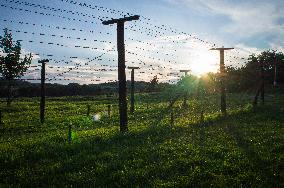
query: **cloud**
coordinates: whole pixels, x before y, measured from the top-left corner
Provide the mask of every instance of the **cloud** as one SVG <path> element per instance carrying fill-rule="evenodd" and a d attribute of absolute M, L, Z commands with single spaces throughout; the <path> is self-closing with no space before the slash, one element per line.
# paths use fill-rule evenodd
<path fill-rule="evenodd" d="M 283 30 L 281 30 L 281 24 L 279 24 L 279 19 L 284 18 L 283 15 L 277 6 L 277 5 L 270 2 L 258 1 L 257 3 L 253 3 L 253 1 L 249 1 L 241 3 L 228 3 L 228 0 L 226 3 L 219 1 L 207 1 L 206 5 L 214 12 L 227 16 L 231 19 L 231 23 L 224 27 L 225 31 L 245 36 L 252 36 L 260 34 L 272 33 L 277 34 L 283 34 Z"/>
<path fill-rule="evenodd" d="M 127 47 L 129 51 L 137 53 L 138 57 L 136 54 L 132 55 L 128 55 L 127 60 L 132 63 L 135 63 L 130 65 L 140 67 L 139 72 L 142 72 L 142 75 L 137 77 L 140 79 L 149 81 L 153 76 L 158 75 L 159 81 L 165 82 L 171 80 L 177 80 L 183 74 L 179 72 L 182 69 L 188 69 L 192 70 L 192 74 L 199 75 L 205 72 L 216 72 L 218 68 L 216 65 L 218 61 L 218 54 L 209 51 L 210 45 L 195 38 L 195 36 L 183 35 L 168 35 L 145 41 L 144 43 L 134 42 L 130 43 Z M 138 58 L 144 63 L 139 63 Z M 147 45 L 152 43 L 152 46 Z M 154 59 L 150 58 L 154 56 Z"/>
<path fill-rule="evenodd" d="M 253 36 L 255 40 L 266 40 L 274 41 L 274 43 L 278 43 L 283 40 L 284 34 L 283 24 L 284 16 L 283 12 L 284 6 L 284 1 L 277 1 L 253 0 L 247 1 L 239 0 L 241 1 L 231 0 L 165 0 L 176 5 L 185 5 L 191 9 L 197 10 L 201 15 L 222 16 L 228 19 L 228 22 L 224 22 L 222 30 L 228 33 L 234 34 L 240 38 L 253 38 Z M 258 37 L 262 35 L 262 39 Z"/>
<path fill-rule="evenodd" d="M 135 80 L 140 81 L 150 81 L 156 74 L 161 82 L 176 81 L 183 75 L 180 71 L 182 69 L 190 69 L 194 75 L 199 75 L 205 72 L 214 72 L 218 71 L 219 65 L 219 53 L 209 50 L 210 46 L 200 41 L 193 37 L 182 35 L 169 35 L 149 40 L 145 40 L 144 43 L 138 42 L 127 42 L 127 50 L 136 53 L 134 54 L 130 54 L 126 53 L 126 66 L 137 66 L 141 68 L 135 71 Z M 115 81 L 117 80 L 117 55 L 111 58 L 116 62 L 110 61 L 116 66 L 112 66 L 105 57 L 100 60 L 93 61 L 87 65 L 88 59 L 72 59 L 72 63 L 67 64 L 63 63 L 59 64 L 51 61 L 47 67 L 47 78 L 56 78 L 61 80 L 53 81 L 62 83 L 69 82 L 65 80 L 70 78 L 70 82 L 76 82 L 82 84 L 99 83 Z M 239 53 L 232 51 L 225 54 L 229 55 L 226 59 L 226 64 L 236 65 L 245 61 L 242 57 L 246 57 L 253 52 L 258 52 L 257 48 L 250 47 L 243 44 L 239 44 L 235 46 L 241 49 Z M 31 76 L 34 78 L 39 78 L 39 74 L 33 73 L 31 68 Z M 130 80 L 130 70 L 126 69 L 127 79 Z M 239 57 L 237 60 L 230 56 L 235 56 Z M 105 69 L 108 71 L 100 71 L 100 69 Z M 35 67 L 33 72 L 37 72 Z M 148 45 L 152 43 L 152 47 Z"/>
<path fill-rule="evenodd" d="M 284 53 L 284 45 L 280 45 L 272 42 L 269 44 L 271 48 L 283 53 Z"/>
<path fill-rule="evenodd" d="M 20 58 L 22 59 L 26 56 L 29 56 L 31 53 L 32 57 L 33 62 L 35 60 L 39 60 L 41 57 L 38 55 L 34 53 L 29 51 L 29 50 L 22 48 L 21 50 L 21 54 Z"/>
<path fill-rule="evenodd" d="M 24 59 L 25 56 L 29 56 L 31 53 L 32 57 L 32 61 L 35 60 L 41 59 L 40 58 L 40 56 L 35 54 L 36 53 L 33 53 L 27 50 L 22 48 L 21 51 L 20 59 L 22 59 L 20 60 Z M 3 52 L 4 51 L 0 51 L 0 56 L 4 56 L 4 57 L 8 54 Z"/>
<path fill-rule="evenodd" d="M 150 81 L 156 74 L 161 82 L 176 81 L 184 74 L 180 73 L 180 69 L 188 69 L 192 70 L 192 74 L 199 75 L 205 71 L 209 71 L 214 72 L 218 71 L 219 65 L 219 53 L 214 51 L 210 51 L 208 47 L 201 42 L 198 41 L 192 37 L 182 37 L 178 35 L 173 35 L 166 37 L 162 37 L 147 41 L 148 45 L 150 43 L 154 45 L 154 47 L 150 49 L 146 43 L 135 42 L 129 43 L 127 50 L 134 51 L 139 55 L 126 54 L 127 66 L 137 66 L 141 68 L 135 71 L 135 80 L 140 81 Z M 73 59 L 71 64 L 67 65 L 63 64 L 56 64 L 52 65 L 51 61 L 46 70 L 48 78 L 57 78 L 63 80 L 51 81 L 52 82 L 56 82 L 65 83 L 64 79 L 69 79 L 73 82 L 84 84 L 99 83 L 115 81 L 117 80 L 117 67 L 102 65 L 100 61 L 95 61 L 88 65 L 84 64 L 88 61 L 85 59 Z M 226 65 L 242 66 L 251 53 L 260 53 L 261 49 L 248 46 L 242 43 L 236 45 L 236 50 L 226 52 Z M 168 59 L 164 53 L 171 50 L 171 48 L 178 50 L 173 52 L 172 52 L 175 56 L 176 63 L 164 61 L 163 58 Z M 38 68 L 31 68 L 29 76 L 33 78 L 39 78 Z M 130 80 L 130 70 L 126 69 L 127 79 Z M 179 45 L 172 43 L 172 40 L 180 41 Z M 136 48 L 136 47 L 140 48 L 149 49 L 148 51 L 143 51 Z M 105 69 L 108 71 L 100 71 L 100 69 Z M 169 48 L 165 49 L 163 48 L 167 45 Z M 155 56 L 155 60 L 150 58 Z M 63 73 L 62 75 L 58 76 L 59 73 Z M 159 52 L 163 54 L 157 54 L 156 52 Z M 138 64 L 142 62 L 146 64 Z M 156 59 L 161 58 L 160 61 Z"/>

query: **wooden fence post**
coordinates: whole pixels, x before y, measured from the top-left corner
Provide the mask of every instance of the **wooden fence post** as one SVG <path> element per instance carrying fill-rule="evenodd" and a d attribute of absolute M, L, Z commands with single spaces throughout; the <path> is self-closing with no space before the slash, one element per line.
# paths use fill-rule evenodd
<path fill-rule="evenodd" d="M 225 76 L 226 72 L 225 67 L 224 52 L 227 50 L 231 50 L 235 48 L 227 48 L 221 47 L 223 48 L 213 48 L 210 50 L 216 50 L 220 51 L 220 83 L 221 105 L 221 111 L 224 116 L 228 115 L 227 114 L 226 103 L 226 93 L 225 80 Z"/>
<path fill-rule="evenodd" d="M 188 93 L 186 90 L 184 94 L 183 107 L 188 107 L 187 103 L 188 97 Z M 185 73 L 185 77 L 189 76 L 188 75 L 188 72 L 192 71 L 190 70 L 180 70 L 180 72 Z"/>
<path fill-rule="evenodd" d="M 68 142 L 71 143 L 72 139 L 72 131 L 71 128 L 72 130 L 72 125 L 70 124 L 69 123 L 68 132 Z"/>
<path fill-rule="evenodd" d="M 135 103 L 134 105 L 135 101 L 134 94 L 135 93 L 134 89 L 135 91 L 135 84 L 134 73 L 135 69 L 139 69 L 139 67 L 128 67 L 128 69 L 131 69 L 131 96 L 130 105 L 131 103 L 130 108 L 130 113 L 133 114 L 135 110 Z"/>
<path fill-rule="evenodd" d="M 265 93 L 265 83 L 264 79 L 265 81 L 264 73 L 264 69 L 263 62 L 261 62 L 261 95 L 262 105 L 264 105 L 265 99 L 264 95 Z"/>
<path fill-rule="evenodd" d="M 111 115 L 111 105 L 108 105 L 108 116 L 110 119 Z"/>
<path fill-rule="evenodd" d="M 261 82 L 260 82 L 257 88 L 257 91 L 253 101 L 253 106 L 255 109 L 258 103 L 258 97 L 261 91 Z"/>
<path fill-rule="evenodd" d="M 91 107 L 88 103 L 87 108 L 87 116 L 91 115 L 90 114 L 90 107 Z"/>
<path fill-rule="evenodd" d="M 134 16 L 125 17 L 118 19 L 113 19 L 106 21 L 101 22 L 105 25 L 116 24 L 117 24 L 117 40 L 118 60 L 118 72 L 119 92 L 119 104 L 120 124 L 120 129 L 121 133 L 128 132 L 128 126 L 127 105 L 127 90 L 126 83 L 125 62 L 125 54 L 124 33 L 124 28 L 125 22 L 129 21 L 138 20 L 140 16 L 136 15 Z"/>
<path fill-rule="evenodd" d="M 258 99 L 259 95 L 261 95 L 262 105 L 264 105 L 265 99 L 265 95 L 264 97 L 265 91 L 265 80 L 264 71 L 263 62 L 260 62 L 260 80 L 257 90 L 256 94 L 254 98 L 253 105 L 254 109 L 256 107 L 258 103 Z"/>
<path fill-rule="evenodd" d="M 41 93 L 40 110 L 40 120 L 41 124 L 43 124 L 45 119 L 45 68 L 46 62 L 50 62 L 49 61 L 48 59 L 44 59 L 44 60 L 37 61 L 42 64 L 41 71 Z"/>

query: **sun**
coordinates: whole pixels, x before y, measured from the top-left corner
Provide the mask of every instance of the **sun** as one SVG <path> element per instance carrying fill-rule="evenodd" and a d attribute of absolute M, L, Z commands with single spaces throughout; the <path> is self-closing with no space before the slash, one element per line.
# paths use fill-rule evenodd
<path fill-rule="evenodd" d="M 195 53 L 192 57 L 192 61 L 191 66 L 192 74 L 196 75 L 199 77 L 207 73 L 212 72 L 217 72 L 219 67 L 218 66 L 218 58 L 215 54 L 211 52 L 206 50 L 202 50 L 202 51 L 195 52 Z"/>

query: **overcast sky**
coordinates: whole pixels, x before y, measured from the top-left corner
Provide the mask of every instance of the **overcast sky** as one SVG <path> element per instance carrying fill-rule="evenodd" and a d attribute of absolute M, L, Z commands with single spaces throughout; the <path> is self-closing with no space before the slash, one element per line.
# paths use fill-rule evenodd
<path fill-rule="evenodd" d="M 242 66 L 249 54 L 272 48 L 283 52 L 284 40 L 284 0 L 163 0 L 78 0 L 74 1 L 48 0 L 39 1 L 35 0 L 0 0 L 0 23 L 1 29 L 6 27 L 12 31 L 15 40 L 22 40 L 23 53 L 35 53 L 33 65 L 41 58 L 51 58 L 47 72 L 49 78 L 57 78 L 51 82 L 66 83 L 70 82 L 85 83 L 96 83 L 112 81 L 117 79 L 116 26 L 103 26 L 100 20 L 120 17 L 127 13 L 131 15 L 137 14 L 141 16 L 140 21 L 126 23 L 125 37 L 127 66 L 138 66 L 142 68 L 137 71 L 137 80 L 148 80 L 157 74 L 161 81 L 174 80 L 178 79 L 180 69 L 191 69 L 194 74 L 199 75 L 205 72 L 218 71 L 219 52 L 209 51 L 212 45 L 230 47 L 235 47 L 235 50 L 226 53 L 226 64 Z M 29 73 L 23 78 L 39 78 L 39 72 L 36 67 L 31 67 Z M 62 81 L 57 79 L 71 79 Z M 126 74 L 129 78 L 129 70 Z"/>

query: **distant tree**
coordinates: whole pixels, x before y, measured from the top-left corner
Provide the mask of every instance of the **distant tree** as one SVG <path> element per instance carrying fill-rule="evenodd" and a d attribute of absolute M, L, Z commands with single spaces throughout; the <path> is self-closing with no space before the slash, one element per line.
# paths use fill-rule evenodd
<path fill-rule="evenodd" d="M 274 79 L 275 83 L 274 82 L 275 86 L 278 81 L 282 83 L 284 83 L 284 56 L 283 52 L 279 52 L 275 55 L 274 66 L 275 64 L 274 74 L 275 72 L 274 77 L 275 75 Z"/>
<path fill-rule="evenodd" d="M 102 89 L 101 85 L 100 87 L 99 85 L 96 89 L 96 93 L 97 95 L 101 95 L 103 90 Z"/>
<path fill-rule="evenodd" d="M 185 75 L 187 76 L 183 76 L 179 82 L 177 84 L 179 88 L 180 91 L 184 93 L 191 94 L 197 91 L 196 88 L 197 90 L 198 82 L 198 78 L 196 76 L 192 75 Z"/>
<path fill-rule="evenodd" d="M 249 56 L 247 64 L 243 67 L 242 68 L 242 74 L 243 78 L 242 83 L 244 85 L 256 85 L 257 82 L 259 82 L 260 78 L 261 67 L 263 67 L 264 75 L 265 75 L 265 79 L 267 83 L 272 84 L 273 82 L 276 77 L 277 81 L 283 83 L 284 81 L 283 72 L 284 74 L 284 56 L 282 52 L 278 52 L 275 50 L 266 50 L 268 51 L 264 51 L 258 55 L 253 54 Z M 277 69 L 276 71 L 274 70 Z"/>
<path fill-rule="evenodd" d="M 275 67 L 278 67 L 278 71 L 278 75 L 282 75 L 280 74 L 279 73 L 282 72 L 283 74 L 284 62 L 284 56 L 282 52 L 278 52 L 275 50 L 268 50 L 263 52 L 257 57 L 258 59 L 258 63 L 262 65 L 263 65 L 264 71 L 265 71 L 266 79 L 269 83 L 273 83 L 275 74 Z M 281 79 L 280 80 L 281 82 Z M 283 80 L 282 81 L 283 83 Z"/>
<path fill-rule="evenodd" d="M 231 66 L 227 67 L 226 83 L 228 91 L 231 92 L 242 91 L 246 90 L 247 91 L 251 91 L 255 89 L 260 83 L 262 71 L 263 71 L 265 80 L 265 84 L 272 85 L 275 81 L 275 83 L 284 83 L 284 56 L 282 52 L 278 52 L 275 50 L 266 50 L 257 55 L 258 54 L 251 54 L 247 60 L 242 67 L 235 67 Z"/>
<path fill-rule="evenodd" d="M 69 94 L 73 96 L 78 95 L 80 95 L 81 87 L 78 83 L 69 83 L 68 86 L 69 90 Z"/>
<path fill-rule="evenodd" d="M 13 42 L 12 34 L 8 32 L 8 28 L 4 29 L 4 35 L 2 38 L 0 35 L 0 49 L 1 47 L 4 54 L 5 55 L 0 55 L 0 74 L 2 75 L 3 79 L 7 81 L 7 106 L 10 106 L 12 99 L 12 82 L 17 78 L 19 78 L 24 75 L 24 73 L 28 68 L 28 67 L 31 63 L 32 58 L 31 53 L 29 56 L 25 56 L 22 60 L 21 57 L 21 45 L 19 41 L 17 41 L 15 45 Z"/>
<path fill-rule="evenodd" d="M 203 99 L 207 93 L 206 86 L 206 76 L 205 75 L 201 76 L 198 80 L 197 91 L 197 99 Z"/>
<path fill-rule="evenodd" d="M 153 77 L 154 78 L 150 80 L 150 85 L 149 83 L 148 90 L 149 92 L 154 91 L 156 90 L 159 82 L 157 75 Z"/>
<path fill-rule="evenodd" d="M 216 92 L 216 88 L 218 88 L 218 83 L 219 81 L 217 73 L 214 73 L 210 72 L 204 75 L 202 75 L 201 79 L 202 83 L 204 86 L 207 93 L 214 93 Z"/>
<path fill-rule="evenodd" d="M 252 85 L 251 83 L 253 79 L 251 78 L 247 79 L 250 81 L 245 82 L 244 79 L 245 78 L 243 75 L 244 72 L 242 67 L 239 67 L 230 66 L 226 67 L 226 69 L 227 74 L 226 75 L 226 88 L 228 92 L 233 92 L 242 90 L 248 88 L 247 84 L 248 85 Z M 244 76 L 248 76 L 250 75 L 246 75 Z M 254 71 L 255 73 L 255 70 Z"/>
<path fill-rule="evenodd" d="M 196 76 L 192 75 L 185 75 L 187 76 L 183 76 L 179 82 L 177 84 L 177 91 L 181 92 L 183 94 L 184 98 L 183 102 L 183 106 L 187 106 L 187 101 L 189 96 L 197 92 L 198 82 L 198 80 Z"/>

